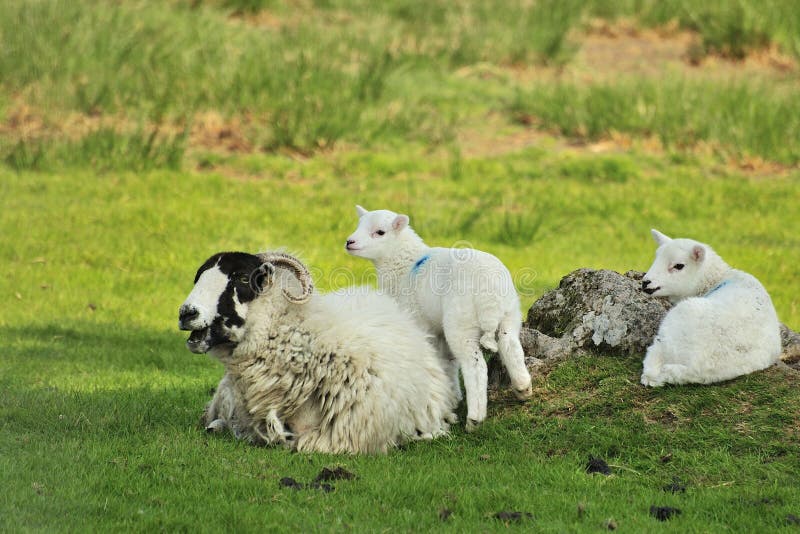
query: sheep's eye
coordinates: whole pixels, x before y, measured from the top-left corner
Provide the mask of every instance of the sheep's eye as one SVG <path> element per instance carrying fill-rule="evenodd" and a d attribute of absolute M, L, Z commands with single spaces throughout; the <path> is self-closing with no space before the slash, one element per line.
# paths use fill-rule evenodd
<path fill-rule="evenodd" d="M 378 236 L 383 236 L 385 233 L 385 231 L 383 230 L 377 230 L 376 233 Z"/>
<path fill-rule="evenodd" d="M 247 275 L 241 275 L 238 280 L 239 280 L 240 283 L 244 284 L 248 284 L 249 282 L 249 276 Z"/>
<path fill-rule="evenodd" d="M 674 265 L 674 269 L 679 271 L 683 269 L 685 265 L 681 263 L 678 263 Z"/>

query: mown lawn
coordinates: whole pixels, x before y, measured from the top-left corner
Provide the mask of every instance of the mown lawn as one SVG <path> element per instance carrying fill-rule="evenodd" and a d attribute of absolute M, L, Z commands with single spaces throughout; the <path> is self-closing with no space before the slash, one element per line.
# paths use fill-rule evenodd
<path fill-rule="evenodd" d="M 710 3 L 706 12 L 687 2 L 566 2 L 550 18 L 533 16 L 554 3 L 388 2 L 378 7 L 354 0 L 291 4 L 276 1 L 176 2 L 8 2 L 0 5 L 0 298 L 0 531 L 230 530 L 239 531 L 593 531 L 756 532 L 797 529 L 800 522 L 800 373 L 777 368 L 715 386 L 646 389 L 638 385 L 641 360 L 609 354 L 577 358 L 535 378 L 533 399 L 520 405 L 499 394 L 482 428 L 379 456 L 345 457 L 294 454 L 205 434 L 198 426 L 199 414 L 222 373 L 221 365 L 186 351 L 176 309 L 188 294 L 196 268 L 215 251 L 284 248 L 305 259 L 322 291 L 374 280 L 372 266 L 343 252 L 343 241 L 356 225 L 354 205 L 403 211 L 430 245 L 472 245 L 500 256 L 513 272 L 524 310 L 574 268 L 646 269 L 653 257 L 649 228 L 708 242 L 731 264 L 755 274 L 770 291 L 782 322 L 800 329 L 800 116 L 797 69 L 779 72 L 748 63 L 722 63 L 740 75 L 721 77 L 713 61 L 729 62 L 718 21 L 745 21 L 747 54 L 768 42 L 790 58 L 797 54 L 797 13 L 777 0 L 761 13 L 750 2 Z M 625 81 L 591 80 L 580 38 L 592 17 L 638 17 L 641 31 L 676 20 L 713 58 L 700 70 L 626 74 Z M 334 490 L 282 488 L 283 476 L 309 484 L 324 467 L 343 466 L 358 478 L 330 482 Z M 651 506 L 679 508 L 681 513 L 663 524 L 650 515 Z M 590 456 L 607 460 L 612 475 L 585 473 Z M 519 520 L 494 518 L 503 512 L 521 512 Z"/>

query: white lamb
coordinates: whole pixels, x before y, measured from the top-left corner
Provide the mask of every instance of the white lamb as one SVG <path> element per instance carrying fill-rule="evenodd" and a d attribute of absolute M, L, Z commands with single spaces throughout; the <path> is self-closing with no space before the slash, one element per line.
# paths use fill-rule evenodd
<path fill-rule="evenodd" d="M 655 261 L 643 278 L 642 289 L 651 295 L 668 297 L 675 305 L 666 315 L 652 344 L 647 351 L 643 366 L 642 385 L 657 387 L 665 384 L 712 383 L 730 379 L 766 368 L 777 362 L 781 351 L 778 319 L 769 295 L 759 281 L 750 274 L 731 268 L 709 246 L 690 239 L 672 239 L 653 229 L 652 234 L 658 246 Z"/>
<path fill-rule="evenodd" d="M 411 316 L 389 298 L 370 290 L 356 289 L 342 294 L 315 295 L 308 269 L 294 257 L 274 252 L 255 255 L 238 252 L 215 254 L 199 268 L 194 287 L 180 310 L 179 328 L 192 331 L 186 345 L 194 353 L 208 353 L 223 362 L 226 372 L 204 414 L 206 428 L 216 431 L 229 426 L 236 436 L 261 444 L 278 443 L 295 450 L 334 453 L 381 453 L 409 439 L 428 439 L 445 434 L 455 418 L 456 397 L 449 387 L 449 379 L 433 347 Z"/>
<path fill-rule="evenodd" d="M 485 419 L 487 410 L 487 367 L 481 348 L 499 353 L 517 396 L 523 400 L 531 395 L 531 378 L 526 366 L 519 338 L 521 327 L 520 303 L 509 271 L 495 256 L 478 250 L 428 247 L 409 225 L 409 217 L 388 210 L 368 211 L 357 205 L 358 228 L 347 238 L 346 249 L 352 255 L 370 259 L 376 267 L 380 291 L 390 295 L 414 314 L 428 331 L 437 336 L 444 361 L 450 361 L 450 374 L 454 389 L 461 396 L 458 373 L 460 366 L 466 391 L 467 411 L 466 429 L 471 430 Z"/>

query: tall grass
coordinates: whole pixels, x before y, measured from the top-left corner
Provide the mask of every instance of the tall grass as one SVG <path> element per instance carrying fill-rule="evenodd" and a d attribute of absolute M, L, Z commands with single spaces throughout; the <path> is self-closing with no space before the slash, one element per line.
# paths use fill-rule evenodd
<path fill-rule="evenodd" d="M 514 117 L 525 122 L 533 121 L 566 135 L 594 140 L 610 135 L 614 131 L 643 136 L 655 136 L 668 146 L 679 148 L 693 145 L 701 141 L 714 143 L 720 151 L 732 154 L 749 154 L 791 165 L 800 164 L 800 146 L 792 140 L 800 139 L 800 101 L 796 90 L 777 91 L 770 87 L 746 83 L 712 84 L 685 80 L 661 81 L 638 80 L 583 86 L 566 83 L 539 85 L 518 92 L 507 108 Z"/>
<path fill-rule="evenodd" d="M 775 41 L 787 47 L 798 45 L 800 17 L 789 2 L 770 0 L 765 10 L 749 0 L 695 4 L 685 0 L 624 0 L 618 3 L 605 0 L 480 0 L 391 0 L 377 4 L 368 0 L 328 0 L 301 5 L 279 0 L 175 0 L 171 2 L 129 1 L 8 0 L 0 3 L 0 103 L 11 107 L 18 99 L 47 115 L 74 111 L 93 117 L 120 116 L 122 121 L 141 124 L 148 133 L 159 124 L 190 124 L 194 116 L 208 111 L 248 118 L 247 142 L 257 150 L 288 149 L 308 153 L 346 141 L 359 144 L 418 142 L 430 145 L 452 144 L 461 117 L 500 107 L 514 80 L 480 80 L 465 86 L 460 67 L 485 62 L 503 68 L 534 64 L 564 65 L 577 50 L 570 33 L 588 16 L 633 16 L 650 25 L 675 20 L 702 33 L 704 50 L 715 50 L 737 57 L 752 47 Z M 510 107 L 515 114 L 528 113 L 565 133 L 596 138 L 612 129 L 656 136 L 675 146 L 703 139 L 784 162 L 797 162 L 797 149 L 781 141 L 797 133 L 796 107 L 791 99 L 767 88 L 720 87 L 710 81 L 706 85 L 675 82 L 662 87 L 646 82 L 581 88 L 562 85 L 523 90 Z M 42 167 L 45 162 L 79 164 L 65 146 L 88 150 L 82 161 L 135 164 L 139 158 L 97 157 L 95 147 L 122 147 L 121 136 L 131 136 L 127 146 L 144 145 L 146 160 L 157 166 L 172 166 L 173 158 L 150 155 L 181 152 L 183 145 L 158 135 L 147 150 L 147 140 L 134 139 L 139 134 L 112 127 L 116 133 L 102 132 L 78 145 L 50 131 L 35 137 L 2 133 L 0 157 L 14 168 Z M 99 143 L 96 139 L 113 137 L 114 143 Z M 268 12 L 265 25 L 258 14 Z"/>
<path fill-rule="evenodd" d="M 52 139 L 21 139 L 14 141 L 0 139 L 0 157 L 5 164 L 15 171 L 34 170 L 54 170 L 60 167 L 77 168 L 87 167 L 100 171 L 124 170 L 141 171 L 163 168 L 177 170 L 181 168 L 186 146 L 187 130 L 164 133 L 157 128 L 123 131 L 105 126 L 88 132 L 87 134 L 74 140 Z"/>
<path fill-rule="evenodd" d="M 0 5 L 0 32 L 5 46 L 0 47 L 0 76 L 5 90 L 23 95 L 44 107 L 75 110 L 88 114 L 123 113 L 157 122 L 164 118 L 187 121 L 198 111 L 212 109 L 228 113 L 252 112 L 265 116 L 263 138 L 265 147 L 287 146 L 300 149 L 328 145 L 357 130 L 363 107 L 380 97 L 382 79 L 390 70 L 382 48 L 350 46 L 344 32 L 323 33 L 307 27 L 268 31 L 233 22 L 206 8 L 178 10 L 141 1 L 120 5 L 99 1 L 90 7 L 73 1 L 35 1 L 29 2 L 13 1 Z"/>
<path fill-rule="evenodd" d="M 795 0 L 711 0 L 703 3 L 690 0 L 589 0 L 586 4 L 588 14 L 604 18 L 630 17 L 648 26 L 662 26 L 675 21 L 682 27 L 699 33 L 704 53 L 718 53 L 738 60 L 750 51 L 774 43 L 788 53 L 800 58 L 800 10 Z"/>

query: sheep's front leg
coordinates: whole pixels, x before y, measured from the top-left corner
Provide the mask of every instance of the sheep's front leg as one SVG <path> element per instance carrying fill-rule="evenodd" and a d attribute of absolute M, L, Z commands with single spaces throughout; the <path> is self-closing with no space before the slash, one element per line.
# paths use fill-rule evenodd
<path fill-rule="evenodd" d="M 275 409 L 271 409 L 262 423 L 255 425 L 254 430 L 258 444 L 265 445 L 276 444 L 285 445 L 289 445 L 294 438 L 293 434 L 286 430 Z"/>
<path fill-rule="evenodd" d="M 211 400 L 207 405 L 202 416 L 202 423 L 208 433 L 217 433 L 233 427 L 236 415 L 236 394 L 231 377 L 226 373 L 221 380 L 217 387 Z"/>

